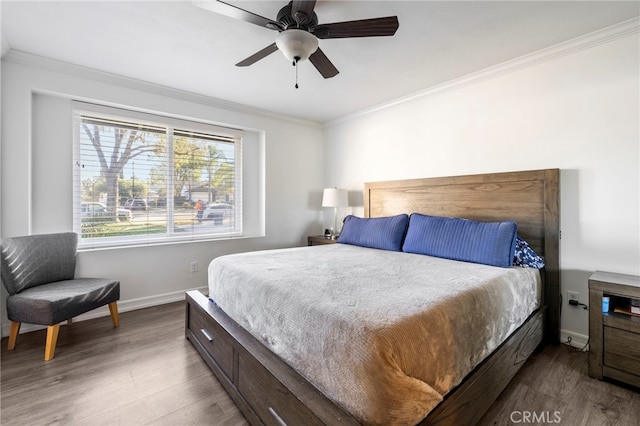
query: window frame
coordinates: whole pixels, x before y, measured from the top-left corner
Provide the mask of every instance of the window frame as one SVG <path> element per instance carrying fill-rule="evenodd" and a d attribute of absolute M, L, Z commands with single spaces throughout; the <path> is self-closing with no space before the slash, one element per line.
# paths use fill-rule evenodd
<path fill-rule="evenodd" d="M 225 127 L 198 119 L 151 113 L 78 101 L 73 101 L 71 110 L 73 139 L 73 181 L 72 185 L 73 201 L 73 230 L 79 234 L 78 249 L 113 248 L 131 246 L 149 245 L 212 240 L 220 240 L 245 237 L 242 211 L 244 187 L 243 178 L 243 131 L 235 128 Z M 167 146 L 167 154 L 165 160 L 167 166 L 167 194 L 172 194 L 174 189 L 173 172 L 174 163 L 173 140 L 173 130 L 177 129 L 181 132 L 191 132 L 218 136 L 232 139 L 234 146 L 234 209 L 233 214 L 235 226 L 228 232 L 185 232 L 177 233 L 170 231 L 158 234 L 151 233 L 147 234 L 88 238 L 82 238 L 82 221 L 81 206 L 82 200 L 81 145 L 81 132 L 80 119 L 82 115 L 94 116 L 109 120 L 139 123 L 145 126 L 166 128 Z M 173 197 L 166 196 L 167 214 L 165 220 L 168 230 L 173 229 L 173 219 L 175 215 L 175 207 Z"/>

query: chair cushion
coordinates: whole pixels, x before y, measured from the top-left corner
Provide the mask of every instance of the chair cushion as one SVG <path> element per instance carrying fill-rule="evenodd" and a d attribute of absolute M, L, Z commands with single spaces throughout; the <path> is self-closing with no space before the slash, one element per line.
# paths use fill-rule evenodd
<path fill-rule="evenodd" d="M 89 278 L 79 278 L 79 279 L 60 281 L 29 288 L 17 294 L 12 295 L 7 298 L 7 315 L 9 320 L 19 322 L 44 325 L 53 325 L 69 319 L 94 309 L 118 300 L 120 295 L 119 282 L 111 279 Z"/>
<path fill-rule="evenodd" d="M 1 277 L 4 285 L 10 295 L 18 293 L 25 289 L 47 283 L 66 280 L 70 280 L 74 278 L 76 264 L 77 234 L 71 232 L 67 233 L 45 234 L 1 239 L 0 263 Z"/>

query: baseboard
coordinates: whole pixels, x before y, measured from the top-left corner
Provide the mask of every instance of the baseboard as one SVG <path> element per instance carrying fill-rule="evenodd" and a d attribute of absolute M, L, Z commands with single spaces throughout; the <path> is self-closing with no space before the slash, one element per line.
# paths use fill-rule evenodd
<path fill-rule="evenodd" d="M 561 343 L 569 345 L 575 348 L 585 350 L 583 351 L 588 351 L 589 336 L 580 334 L 568 330 L 560 329 L 560 339 Z"/>
<path fill-rule="evenodd" d="M 118 311 L 121 313 L 146 308 L 179 301 L 184 300 L 186 292 L 192 290 L 198 290 L 206 294 L 208 290 L 207 287 L 201 287 L 199 288 L 183 290 L 157 295 L 130 300 L 118 301 Z M 109 308 L 105 306 L 94 310 L 73 318 L 73 322 L 83 321 L 110 315 Z M 25 333 L 46 328 L 46 326 L 31 324 L 23 324 L 20 330 L 20 334 Z M 10 323 L 2 324 L 2 337 L 9 336 Z"/>

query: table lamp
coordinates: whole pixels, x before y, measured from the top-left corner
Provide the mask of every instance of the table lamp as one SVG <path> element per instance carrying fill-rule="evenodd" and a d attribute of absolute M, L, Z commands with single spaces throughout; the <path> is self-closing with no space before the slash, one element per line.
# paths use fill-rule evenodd
<path fill-rule="evenodd" d="M 331 238 L 337 238 L 338 234 L 337 221 L 337 209 L 340 207 L 348 207 L 348 195 L 347 190 L 343 189 L 333 188 L 324 188 L 323 194 L 322 207 L 332 207 L 334 210 L 334 225 L 331 231 Z"/>

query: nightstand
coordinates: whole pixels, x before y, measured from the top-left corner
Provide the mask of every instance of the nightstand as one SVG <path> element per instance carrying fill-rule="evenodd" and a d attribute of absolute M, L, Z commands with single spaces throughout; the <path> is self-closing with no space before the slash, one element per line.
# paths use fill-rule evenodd
<path fill-rule="evenodd" d="M 335 244 L 336 242 L 336 238 L 326 237 L 323 235 L 318 235 L 316 236 L 308 236 L 308 246 L 318 245 L 331 244 Z"/>
<path fill-rule="evenodd" d="M 599 379 L 611 378 L 640 388 L 640 316 L 631 315 L 629 312 L 632 301 L 640 301 L 640 277 L 633 275 L 628 275 L 596 271 L 589 279 L 589 376 Z M 603 297 L 609 297 L 609 311 L 602 313 Z"/>

